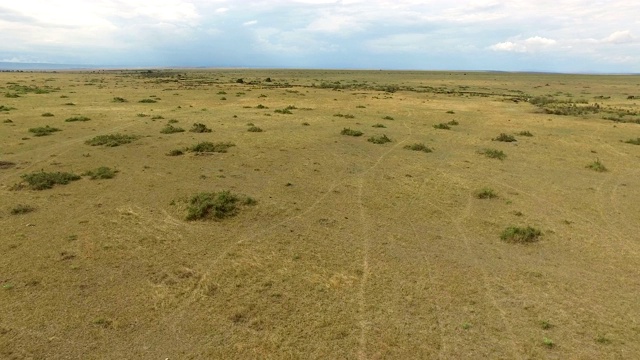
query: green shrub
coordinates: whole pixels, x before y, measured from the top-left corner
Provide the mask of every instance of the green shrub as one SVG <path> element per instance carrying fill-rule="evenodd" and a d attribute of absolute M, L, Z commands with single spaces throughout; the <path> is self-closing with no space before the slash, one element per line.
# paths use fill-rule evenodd
<path fill-rule="evenodd" d="M 29 174 L 25 174 L 20 177 L 27 183 L 27 184 L 30 189 L 35 190 L 40 190 L 49 189 L 56 185 L 65 185 L 72 181 L 78 180 L 82 177 L 72 173 L 62 172 L 46 172 L 42 171 Z"/>
<path fill-rule="evenodd" d="M 494 149 L 485 149 L 478 152 L 490 158 L 492 158 L 502 160 L 506 159 L 506 155 L 503 151 Z"/>
<path fill-rule="evenodd" d="M 82 174 L 82 176 L 89 176 L 91 180 L 102 179 L 109 179 L 113 178 L 118 171 L 116 170 L 110 169 L 112 168 L 102 166 L 96 169 L 88 171 Z"/>
<path fill-rule="evenodd" d="M 258 109 L 267 109 L 269 108 L 261 104 L 260 104 L 255 107 Z"/>
<path fill-rule="evenodd" d="M 432 126 L 436 129 L 446 129 L 446 130 L 450 129 L 450 126 L 448 124 L 444 123 L 440 123 Z"/>
<path fill-rule="evenodd" d="M 0 105 L 0 111 L 4 111 L 7 112 L 13 110 L 17 109 L 13 107 L 9 107 L 4 105 Z"/>
<path fill-rule="evenodd" d="M 458 121 L 454 119 L 455 120 L 452 120 L 448 122 L 447 121 L 447 125 L 455 126 L 459 125 L 459 122 Z"/>
<path fill-rule="evenodd" d="M 588 168 L 598 172 L 605 172 L 609 170 L 604 166 L 604 165 L 598 158 L 597 160 L 586 166 L 586 168 Z"/>
<path fill-rule="evenodd" d="M 509 135 L 505 133 L 502 133 L 497 136 L 497 137 L 492 139 L 492 141 L 511 142 L 513 142 L 518 141 L 511 135 Z"/>
<path fill-rule="evenodd" d="M 91 119 L 85 116 L 75 116 L 77 117 L 72 117 L 65 119 L 65 122 L 85 122 L 90 120 Z"/>
<path fill-rule="evenodd" d="M 18 98 L 21 96 L 16 93 L 5 93 L 5 97 L 8 98 Z"/>
<path fill-rule="evenodd" d="M 183 128 L 172 126 L 174 125 L 168 124 L 165 127 L 159 131 L 164 134 L 168 134 L 184 132 L 185 131 Z"/>
<path fill-rule="evenodd" d="M 109 147 L 115 147 L 120 145 L 127 144 L 139 139 L 139 136 L 120 134 L 111 134 L 107 135 L 99 135 L 87 141 L 84 143 L 92 146 L 96 146 L 103 145 Z"/>
<path fill-rule="evenodd" d="M 121 97 L 114 97 L 112 100 L 112 102 L 119 103 L 123 103 L 127 102 L 127 100 Z"/>
<path fill-rule="evenodd" d="M 390 116 L 385 116 L 381 119 L 388 120 L 394 120 L 394 118 Z"/>
<path fill-rule="evenodd" d="M 343 128 L 342 132 L 341 130 L 341 135 L 344 135 L 358 137 L 363 135 L 363 132 L 362 132 L 358 130 L 353 130 L 349 128 Z"/>
<path fill-rule="evenodd" d="M 32 212 L 36 210 L 35 207 L 28 205 L 19 204 L 11 209 L 10 214 L 15 215 L 24 214 Z"/>
<path fill-rule="evenodd" d="M 541 231 L 537 229 L 530 226 L 524 227 L 516 227 L 512 226 L 506 228 L 502 233 L 500 237 L 504 241 L 512 243 L 529 243 L 537 241 L 540 236 L 542 235 Z"/>
<path fill-rule="evenodd" d="M 207 193 L 203 192 L 192 196 L 188 203 L 186 220 L 214 219 L 222 219 L 236 215 L 239 210 L 239 206 L 244 205 L 252 205 L 257 204 L 255 200 L 249 197 L 234 194 L 227 190 L 219 192 Z"/>
<path fill-rule="evenodd" d="M 387 127 L 383 124 L 378 123 L 373 125 L 372 126 L 372 127 L 377 128 L 385 128 Z"/>
<path fill-rule="evenodd" d="M 215 143 L 206 141 L 197 144 L 187 149 L 192 152 L 203 153 L 207 152 L 226 153 L 229 148 L 235 146 L 235 144 L 228 142 L 219 142 Z"/>
<path fill-rule="evenodd" d="M 151 117 L 151 120 L 155 120 L 164 119 L 164 117 L 160 115 L 155 115 Z M 168 123 L 175 123 L 178 121 L 176 120 L 169 120 Z"/>
<path fill-rule="evenodd" d="M 449 110 L 445 113 L 450 114 L 455 114 L 455 112 L 451 110 Z"/>
<path fill-rule="evenodd" d="M 54 115 L 55 114 L 48 112 L 46 112 L 40 115 L 43 117 L 53 117 Z"/>
<path fill-rule="evenodd" d="M 343 114 L 340 113 L 332 115 L 335 117 L 342 117 L 347 119 L 351 119 L 355 118 L 355 116 L 350 114 Z"/>
<path fill-rule="evenodd" d="M 248 129 L 249 132 L 263 132 L 263 129 L 259 128 L 261 127 L 254 126 L 250 126 Z"/>
<path fill-rule="evenodd" d="M 517 135 L 529 137 L 531 137 L 534 135 L 529 131 L 528 131 L 524 130 L 526 131 L 522 131 L 518 133 L 517 134 Z"/>
<path fill-rule="evenodd" d="M 57 128 L 51 127 L 48 125 L 44 126 L 46 127 L 29 128 L 28 131 L 34 134 L 34 136 L 45 136 L 49 135 L 54 132 L 61 131 L 61 130 Z"/>
<path fill-rule="evenodd" d="M 405 144 L 404 149 L 416 151 L 421 151 L 427 153 L 429 153 L 433 151 L 434 150 L 430 148 L 425 145 L 426 144 L 420 143 L 414 143 L 416 144 L 406 145 Z"/>
<path fill-rule="evenodd" d="M 201 123 L 194 123 L 189 131 L 191 132 L 198 133 L 207 133 L 212 132 L 212 130 L 208 128 L 207 127 L 207 126 Z"/>
<path fill-rule="evenodd" d="M 146 98 L 144 99 L 143 99 L 137 102 L 142 103 L 156 103 L 157 101 L 157 100 Z"/>
<path fill-rule="evenodd" d="M 494 190 L 490 188 L 482 188 L 475 193 L 475 196 L 479 199 L 488 199 L 497 198 L 498 196 Z"/>
<path fill-rule="evenodd" d="M 636 145 L 640 145 L 640 137 L 635 139 L 630 139 L 624 142 L 626 143 Z"/>
<path fill-rule="evenodd" d="M 385 135 L 383 134 L 384 135 L 372 136 L 366 141 L 376 144 L 383 144 L 393 141 Z"/>
<path fill-rule="evenodd" d="M 286 109 L 278 109 L 274 110 L 275 113 L 286 114 L 293 114 L 289 109 L 285 108 Z"/>
<path fill-rule="evenodd" d="M 175 150 L 171 150 L 168 154 L 167 152 L 167 156 L 179 156 L 184 154 L 183 150 L 177 149 L 173 149 Z"/>

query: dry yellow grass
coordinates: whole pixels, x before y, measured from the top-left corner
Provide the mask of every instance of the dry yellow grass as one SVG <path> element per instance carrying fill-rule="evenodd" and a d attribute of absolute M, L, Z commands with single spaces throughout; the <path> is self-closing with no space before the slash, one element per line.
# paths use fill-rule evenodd
<path fill-rule="evenodd" d="M 0 105 L 14 109 L 0 113 L 0 358 L 99 359 L 397 358 L 490 359 L 546 358 L 633 359 L 640 353 L 640 303 L 638 299 L 640 272 L 640 147 L 622 142 L 640 136 L 640 124 L 604 120 L 606 106 L 637 113 L 637 79 L 630 76 L 583 76 L 528 74 L 259 70 L 176 71 L 146 73 L 139 71 L 33 73 L 0 73 L 0 93 L 15 93 L 18 85 L 57 88 L 51 93 L 0 97 Z M 237 216 L 217 221 L 185 221 L 187 200 L 196 193 L 226 190 L 256 198 L 257 205 L 240 209 Z M 83 179 L 41 191 L 14 188 L 23 175 L 38 171 L 82 173 L 103 166 L 119 171 L 111 180 Z M 599 102 L 604 112 L 575 116 L 544 114 L 526 98 L 546 95 Z M 538 242 L 514 245 L 499 238 L 508 226 L 532 226 L 543 231 Z M 165 155 L 204 141 L 233 143 L 226 153 Z M 115 147 L 91 146 L 84 143 L 97 135 L 118 134 L 138 136 L 138 140 Z M 212 133 L 160 133 L 171 118 L 174 126 L 188 129 L 195 123 L 205 124 Z M 62 131 L 35 138 L 27 129 L 49 125 Z M 477 154 L 488 147 L 505 152 L 503 162 Z M 500 196 L 490 200 L 477 198 L 476 191 L 488 187 Z M 424 143 L 434 152 L 407 151 L 405 145 Z M 492 142 L 499 133 L 514 134 L 518 142 Z M 366 140 L 385 133 L 393 142 L 379 145 Z M 365 132 L 360 138 L 340 135 L 344 127 Z M 609 171 L 597 172 L 585 167 L 598 159 Z M 458 121 L 450 130 L 433 129 L 434 124 Z M 16 206 L 32 206 L 34 212 L 11 214 Z M 247 122 L 260 127 L 264 132 L 247 132 Z M 85 116 L 88 122 L 64 122 L 68 118 Z M 533 137 L 517 136 L 526 129 Z M 274 112 L 289 107 L 292 114 Z"/>

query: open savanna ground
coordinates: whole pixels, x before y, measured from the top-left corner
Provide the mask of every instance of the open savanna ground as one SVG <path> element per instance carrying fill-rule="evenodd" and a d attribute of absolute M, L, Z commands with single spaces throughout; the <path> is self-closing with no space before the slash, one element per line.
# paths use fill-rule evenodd
<path fill-rule="evenodd" d="M 640 77 L 536 74 L 354 71 L 234 70 L 156 70 L 0 74 L 0 359 L 312 359 L 638 359 L 640 345 Z"/>

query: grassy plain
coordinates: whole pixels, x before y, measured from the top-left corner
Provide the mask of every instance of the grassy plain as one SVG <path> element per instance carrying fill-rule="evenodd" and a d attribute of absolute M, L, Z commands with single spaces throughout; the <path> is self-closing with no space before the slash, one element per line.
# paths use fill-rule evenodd
<path fill-rule="evenodd" d="M 266 358 L 379 359 L 633 359 L 640 351 L 640 146 L 629 141 L 640 137 L 640 77 L 534 74 L 433 72 L 247 70 L 161 70 L 36 73 L 0 73 L 0 358 L 5 359 L 254 359 Z M 216 216 L 209 220 L 187 220 L 196 198 L 213 202 Z M 41 190 L 31 190 L 28 178 L 72 180 Z M 232 209 L 215 196 L 252 199 Z M 343 129 L 363 132 L 362 136 L 344 136 Z M 607 171 L 593 171 L 596 161 Z"/>

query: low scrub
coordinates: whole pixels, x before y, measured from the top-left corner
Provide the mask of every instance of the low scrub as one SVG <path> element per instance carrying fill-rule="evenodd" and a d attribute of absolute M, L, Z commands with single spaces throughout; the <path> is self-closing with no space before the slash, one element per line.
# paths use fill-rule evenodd
<path fill-rule="evenodd" d="M 46 112 L 40 115 L 43 117 L 53 117 L 54 115 L 54 114 L 50 112 Z"/>
<path fill-rule="evenodd" d="M 507 133 L 501 133 L 496 137 L 491 140 L 494 141 L 509 142 L 513 142 L 517 141 L 514 136 L 506 134 Z"/>
<path fill-rule="evenodd" d="M 372 136 L 366 141 L 376 144 L 383 144 L 393 141 L 385 135 L 383 134 L 384 135 Z"/>
<path fill-rule="evenodd" d="M 175 149 L 168 152 L 170 153 L 167 153 L 167 156 L 180 156 L 184 154 L 184 151 L 179 149 Z"/>
<path fill-rule="evenodd" d="M 450 128 L 450 126 L 446 123 L 439 123 L 432 126 L 436 129 L 444 129 L 449 130 Z"/>
<path fill-rule="evenodd" d="M 505 229 L 501 234 L 500 238 L 504 241 L 512 243 L 529 243 L 536 242 L 542 234 L 540 230 L 537 229 L 530 226 L 524 227 L 520 227 L 510 226 Z"/>
<path fill-rule="evenodd" d="M 599 159 L 586 166 L 586 168 L 599 172 L 604 172 L 609 171 Z"/>
<path fill-rule="evenodd" d="M 626 143 L 636 145 L 640 145 L 640 137 L 635 139 L 630 139 L 624 142 Z"/>
<path fill-rule="evenodd" d="M 504 160 L 506 158 L 506 154 L 503 151 L 494 149 L 485 149 L 480 151 L 479 152 L 479 153 L 485 155 L 486 157 L 500 160 Z"/>
<path fill-rule="evenodd" d="M 452 120 L 448 122 L 447 121 L 447 125 L 455 126 L 459 125 L 459 122 L 458 121 L 454 119 L 455 120 Z"/>
<path fill-rule="evenodd" d="M 493 189 L 489 188 L 483 188 L 475 192 L 475 194 L 476 198 L 481 199 L 488 199 L 497 198 L 498 196 L 496 192 Z"/>
<path fill-rule="evenodd" d="M 381 119 L 388 120 L 394 120 L 394 118 L 390 116 L 385 116 Z"/>
<path fill-rule="evenodd" d="M 60 129 L 52 127 L 51 127 L 47 125 L 44 127 L 30 128 L 27 130 L 35 135 L 33 136 L 46 136 L 51 134 L 55 132 L 61 131 Z"/>
<path fill-rule="evenodd" d="M 187 149 L 190 151 L 198 153 L 226 153 L 229 148 L 235 146 L 235 144 L 228 142 L 217 142 L 215 143 L 206 141 L 197 144 Z"/>
<path fill-rule="evenodd" d="M 167 124 L 164 128 L 159 131 L 164 134 L 168 134 L 184 132 L 185 130 L 182 128 L 174 126 L 170 124 Z"/>
<path fill-rule="evenodd" d="M 65 122 L 85 122 L 90 120 L 91 119 L 85 116 L 75 116 L 77 117 L 72 117 L 65 119 Z"/>
<path fill-rule="evenodd" d="M 385 128 L 387 127 L 383 124 L 378 123 L 373 125 L 372 126 L 372 127 L 377 128 Z"/>
<path fill-rule="evenodd" d="M 47 172 L 41 171 L 22 175 L 21 177 L 26 184 L 29 189 L 34 190 L 40 190 L 49 189 L 56 185 L 65 185 L 72 181 L 80 180 L 81 176 L 75 174 L 66 172 Z"/>
<path fill-rule="evenodd" d="M 141 103 L 157 103 L 157 100 L 146 98 L 147 99 L 143 99 L 137 102 Z"/>
<path fill-rule="evenodd" d="M 91 180 L 104 179 L 110 179 L 114 177 L 118 171 L 110 168 L 102 166 L 93 170 L 87 171 L 81 175 L 84 176 L 89 176 Z"/>
<path fill-rule="evenodd" d="M 15 110 L 16 108 L 3 105 L 0 105 L 0 111 L 2 111 L 9 112 L 7 111 Z"/>
<path fill-rule="evenodd" d="M 198 133 L 209 133 L 213 131 L 204 124 L 200 123 L 194 123 L 189 131 L 191 132 Z"/>
<path fill-rule="evenodd" d="M 363 135 L 363 132 L 359 131 L 360 130 L 355 130 L 348 128 L 343 128 L 342 132 L 341 130 L 341 135 L 344 135 L 358 137 Z"/>
<path fill-rule="evenodd" d="M 187 213 L 186 219 L 191 221 L 196 220 L 212 219 L 219 220 L 234 216 L 238 213 L 240 207 L 250 205 L 256 204 L 256 201 L 252 198 L 241 195 L 235 194 L 227 190 L 224 191 L 207 193 L 205 192 L 197 194 L 191 197 L 188 202 Z"/>
<path fill-rule="evenodd" d="M 338 113 L 333 115 L 335 117 L 340 117 L 348 119 L 352 119 L 356 117 L 355 116 L 350 114 L 344 114 Z"/>
<path fill-rule="evenodd" d="M 128 101 L 124 98 L 120 97 L 114 97 L 112 100 L 112 102 L 117 103 L 124 103 Z"/>
<path fill-rule="evenodd" d="M 517 135 L 522 136 L 528 137 L 532 137 L 534 135 L 529 131 L 524 130 L 526 131 L 522 131 L 518 133 L 517 134 Z"/>
<path fill-rule="evenodd" d="M 100 135 L 86 141 L 85 144 L 93 146 L 101 146 L 114 147 L 130 143 L 140 138 L 134 135 L 116 134 L 110 134 L 108 135 Z"/>
<path fill-rule="evenodd" d="M 252 132 L 263 132 L 263 129 L 259 128 L 261 127 L 254 126 L 250 126 L 247 131 Z"/>
<path fill-rule="evenodd" d="M 36 210 L 35 207 L 28 205 L 19 204 L 14 207 L 9 212 L 13 215 L 17 215 L 24 214 L 32 212 Z"/>
<path fill-rule="evenodd" d="M 433 149 L 426 146 L 425 144 L 421 143 L 414 143 L 416 144 L 406 145 L 405 144 L 404 149 L 415 151 L 421 151 L 427 153 L 429 153 L 433 151 Z"/>
<path fill-rule="evenodd" d="M 16 164 L 12 162 L 8 161 L 4 161 L 0 160 L 0 169 L 8 169 L 14 167 Z"/>

